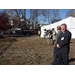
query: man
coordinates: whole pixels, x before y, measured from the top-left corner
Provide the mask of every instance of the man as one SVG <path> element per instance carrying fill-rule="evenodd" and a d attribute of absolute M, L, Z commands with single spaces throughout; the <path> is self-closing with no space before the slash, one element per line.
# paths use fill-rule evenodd
<path fill-rule="evenodd" d="M 56 33 L 53 27 L 52 31 L 53 35 L 52 33 L 53 39 L 53 46 L 56 39 Z"/>
<path fill-rule="evenodd" d="M 69 47 L 70 44 L 71 34 L 72 33 L 67 30 L 67 25 L 66 24 L 62 24 L 61 27 L 62 32 L 59 34 L 59 36 L 57 40 L 57 47 L 59 48 L 58 61 L 58 66 L 60 64 L 61 65 L 63 61 L 64 66 L 65 65 L 68 65 L 69 54 L 69 50 L 70 46 Z"/>
<path fill-rule="evenodd" d="M 59 35 L 61 32 L 61 26 L 57 26 L 57 29 L 58 33 L 56 34 L 56 38 L 55 45 L 53 53 L 53 63 L 51 64 L 56 65 L 57 64 L 58 56 L 59 50 L 58 52 L 57 43 L 57 39 Z"/>

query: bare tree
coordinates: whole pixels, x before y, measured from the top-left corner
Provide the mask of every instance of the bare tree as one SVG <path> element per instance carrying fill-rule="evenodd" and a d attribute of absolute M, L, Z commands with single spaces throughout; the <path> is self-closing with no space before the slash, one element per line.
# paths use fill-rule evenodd
<path fill-rule="evenodd" d="M 15 15 L 13 9 L 5 9 L 4 11 L 7 13 L 10 18 L 13 18 Z"/>
<path fill-rule="evenodd" d="M 34 10 L 30 9 L 30 17 L 31 25 L 33 25 L 33 11 Z"/>
<path fill-rule="evenodd" d="M 52 24 L 51 23 L 52 16 L 51 9 L 47 9 L 46 12 L 47 10 L 48 20 L 48 24 Z"/>
<path fill-rule="evenodd" d="M 43 9 L 42 8 L 41 13 L 43 16 L 44 17 L 43 20 L 47 21 L 48 19 L 48 24 L 50 24 L 55 20 L 59 21 L 60 19 L 61 21 L 60 13 L 59 15 L 59 10 L 57 9 Z"/>
<path fill-rule="evenodd" d="M 34 13 L 35 15 L 34 10 L 35 9 L 30 9 L 30 17 L 31 25 L 34 25 L 34 19 L 35 21 Z"/>
<path fill-rule="evenodd" d="M 38 19 L 39 21 L 38 17 L 40 16 L 40 9 L 30 9 L 30 20 L 32 25 L 37 24 L 38 24 Z"/>
<path fill-rule="evenodd" d="M 20 16 L 18 17 L 25 16 L 26 18 L 26 9 L 5 9 L 8 14 L 12 17 L 13 16 Z"/>
<path fill-rule="evenodd" d="M 22 18 L 24 18 L 25 21 L 24 22 L 25 28 L 27 28 L 26 19 L 26 9 L 20 9 L 21 14 Z"/>
<path fill-rule="evenodd" d="M 53 19 L 57 20 L 62 18 L 60 16 L 59 13 L 59 9 L 53 9 Z"/>
<path fill-rule="evenodd" d="M 73 16 L 74 13 L 75 15 L 75 9 L 71 9 L 67 11 L 66 16 L 66 17 Z"/>
<path fill-rule="evenodd" d="M 27 27 L 26 22 L 26 9 L 5 9 L 6 11 L 9 15 L 11 19 L 15 19 L 15 17 L 19 19 L 19 24 L 20 22 L 20 18 L 24 18 L 25 21 L 24 22 L 25 29 Z"/>
<path fill-rule="evenodd" d="M 59 14 L 59 10 L 57 9 L 31 9 L 30 12 L 30 18 L 31 24 L 41 24 L 39 23 L 43 22 L 41 23 L 48 22 L 48 24 L 51 24 L 53 20 L 61 20 L 61 18 Z"/>
<path fill-rule="evenodd" d="M 52 23 L 59 21 L 63 18 L 60 17 L 59 10 L 60 9 L 55 9 L 51 10 L 53 11 Z"/>

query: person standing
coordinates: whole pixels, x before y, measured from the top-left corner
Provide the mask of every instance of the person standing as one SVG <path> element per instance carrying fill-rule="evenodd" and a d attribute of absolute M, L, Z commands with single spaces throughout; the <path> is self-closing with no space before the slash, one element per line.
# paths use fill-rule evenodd
<path fill-rule="evenodd" d="M 57 41 L 58 37 L 61 32 L 61 26 L 57 26 L 57 29 L 58 33 L 56 33 L 56 37 L 54 50 L 53 53 L 53 61 L 52 65 L 56 65 L 57 63 L 59 50 L 57 47 Z"/>
<path fill-rule="evenodd" d="M 38 34 L 40 38 L 40 30 L 38 30 Z"/>
<path fill-rule="evenodd" d="M 13 30 L 13 36 L 15 34 L 15 30 Z"/>
<path fill-rule="evenodd" d="M 58 63 L 57 61 L 58 65 L 60 65 L 62 64 L 62 61 L 64 65 L 68 65 L 69 54 L 70 46 L 71 32 L 67 30 L 67 25 L 66 24 L 62 24 L 61 27 L 62 32 L 60 34 L 58 37 L 57 42 L 57 48 L 59 48 L 58 59 Z"/>
<path fill-rule="evenodd" d="M 49 39 L 52 39 L 52 34 L 53 34 L 51 29 L 50 31 L 49 29 Z"/>
<path fill-rule="evenodd" d="M 56 36 L 56 32 L 53 27 L 52 31 L 53 35 L 52 33 L 53 38 L 52 36 L 53 40 L 53 46 L 55 44 Z"/>

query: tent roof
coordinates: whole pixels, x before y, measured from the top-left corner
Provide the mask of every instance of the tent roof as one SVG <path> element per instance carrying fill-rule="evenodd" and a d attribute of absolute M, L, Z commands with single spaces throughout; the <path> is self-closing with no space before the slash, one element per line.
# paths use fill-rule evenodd
<path fill-rule="evenodd" d="M 49 25 L 43 26 L 41 27 L 48 27 L 48 26 L 52 28 L 56 28 L 57 26 L 63 24 L 64 22 L 67 26 L 67 28 L 75 28 L 75 18 L 70 16 L 71 17 L 66 18 L 62 20 Z"/>
<path fill-rule="evenodd" d="M 44 26 L 41 27 L 41 37 L 44 37 L 45 32 L 44 29 L 49 30 L 51 30 L 53 27 L 57 33 L 57 26 L 63 24 L 64 22 L 67 26 L 67 28 L 72 34 L 72 38 L 75 38 L 75 18 L 73 17 L 69 17 L 67 18 L 66 18 L 62 20 L 52 24 Z"/>

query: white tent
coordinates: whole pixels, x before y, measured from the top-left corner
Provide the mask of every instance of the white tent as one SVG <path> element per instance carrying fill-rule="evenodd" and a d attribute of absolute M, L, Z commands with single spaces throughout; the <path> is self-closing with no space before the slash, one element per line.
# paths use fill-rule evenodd
<path fill-rule="evenodd" d="M 73 17 L 70 17 L 66 18 L 62 20 L 52 24 L 44 26 L 41 27 L 41 37 L 44 37 L 44 33 L 45 35 L 44 31 L 45 33 L 44 29 L 49 30 L 53 28 L 54 28 L 56 32 L 57 30 L 57 26 L 63 24 L 64 22 L 67 26 L 67 28 L 72 34 L 72 38 L 75 38 L 75 18 Z"/>

